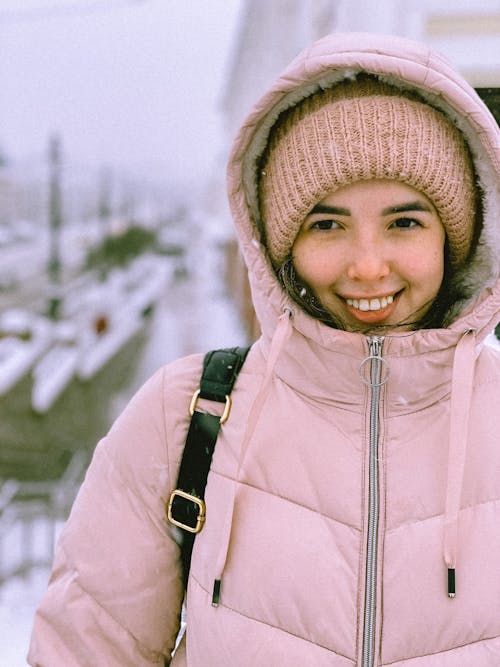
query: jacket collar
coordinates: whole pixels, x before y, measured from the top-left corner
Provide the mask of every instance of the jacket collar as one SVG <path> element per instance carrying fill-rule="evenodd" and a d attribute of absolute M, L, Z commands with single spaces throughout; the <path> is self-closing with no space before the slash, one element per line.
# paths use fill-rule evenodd
<path fill-rule="evenodd" d="M 457 345 L 466 332 L 473 331 L 477 355 L 497 322 L 500 309 L 500 280 L 495 287 L 485 290 L 473 305 L 447 329 L 431 329 L 384 335 L 383 355 L 391 375 L 387 387 L 387 404 L 389 413 L 399 413 L 420 409 L 442 398 L 449 392 L 455 351 Z M 352 411 L 361 412 L 364 408 L 366 388 L 361 378 L 361 365 L 369 354 L 367 337 L 361 334 L 335 330 L 313 319 L 295 307 L 291 319 L 292 333 L 282 348 L 274 366 L 277 377 L 298 392 L 318 401 L 328 403 L 332 402 Z M 264 335 L 260 345 L 266 359 L 271 339 Z"/>

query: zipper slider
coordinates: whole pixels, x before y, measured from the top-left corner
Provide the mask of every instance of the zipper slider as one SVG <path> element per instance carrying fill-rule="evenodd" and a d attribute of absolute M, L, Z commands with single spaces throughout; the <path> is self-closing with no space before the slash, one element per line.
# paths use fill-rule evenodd
<path fill-rule="evenodd" d="M 384 338 L 383 336 L 372 336 L 367 338 L 369 351 L 369 355 L 362 360 L 359 369 L 360 378 L 364 384 L 370 387 L 380 387 L 388 382 L 390 374 L 390 367 L 387 361 L 383 358 L 382 353 Z"/>
<path fill-rule="evenodd" d="M 372 336 L 367 338 L 371 358 L 372 357 L 381 358 L 382 349 L 384 340 L 384 337 L 378 336 Z"/>

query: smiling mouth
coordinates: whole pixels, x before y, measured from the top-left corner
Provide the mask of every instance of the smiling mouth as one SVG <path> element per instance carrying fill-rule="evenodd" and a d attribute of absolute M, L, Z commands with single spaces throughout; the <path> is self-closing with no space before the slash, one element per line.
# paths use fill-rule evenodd
<path fill-rule="evenodd" d="M 392 304 L 397 293 L 395 293 L 390 295 L 368 299 L 363 298 L 357 299 L 345 298 L 347 305 L 364 312 L 381 310 Z"/>

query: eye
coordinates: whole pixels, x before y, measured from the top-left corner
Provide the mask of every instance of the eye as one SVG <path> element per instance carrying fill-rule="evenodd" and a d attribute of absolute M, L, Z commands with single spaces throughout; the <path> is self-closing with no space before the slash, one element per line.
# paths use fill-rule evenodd
<path fill-rule="evenodd" d="M 323 219 L 321 220 L 316 220 L 310 225 L 309 229 L 314 229 L 322 231 L 327 231 L 339 228 L 341 226 L 335 220 L 329 219 Z"/>
<path fill-rule="evenodd" d="M 390 227 L 400 229 L 411 229 L 422 226 L 418 220 L 411 218 L 407 217 L 403 217 L 397 219 L 391 223 Z"/>

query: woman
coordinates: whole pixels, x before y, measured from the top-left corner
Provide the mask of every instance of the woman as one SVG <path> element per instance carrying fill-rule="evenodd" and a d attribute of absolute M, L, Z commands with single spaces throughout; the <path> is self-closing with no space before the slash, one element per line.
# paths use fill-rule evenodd
<path fill-rule="evenodd" d="M 187 591 L 187 631 L 171 662 L 175 667 L 332 666 L 492 667 L 500 664 L 500 464 L 499 355 L 483 343 L 499 319 L 500 294 L 498 285 L 500 136 L 494 120 L 468 84 L 427 47 L 395 37 L 356 34 L 327 36 L 296 59 L 247 120 L 235 142 L 229 165 L 229 195 L 263 336 L 253 345 L 234 388 L 231 416 L 220 432 L 206 489 L 207 521 L 195 542 Z M 189 420 L 188 407 L 201 375 L 202 356 L 196 355 L 162 368 L 138 393 L 98 448 L 58 546 L 51 582 L 36 616 L 29 663 L 43 667 L 169 665 L 179 626 L 183 592 L 177 545 L 164 508 L 175 483 Z"/>

